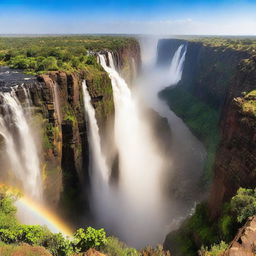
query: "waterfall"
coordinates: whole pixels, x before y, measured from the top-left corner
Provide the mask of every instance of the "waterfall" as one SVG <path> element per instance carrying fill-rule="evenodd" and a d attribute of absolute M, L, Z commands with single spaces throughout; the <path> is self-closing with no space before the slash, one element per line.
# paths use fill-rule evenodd
<path fill-rule="evenodd" d="M 105 183 L 107 183 L 109 179 L 109 172 L 104 155 L 102 153 L 101 148 L 101 144 L 99 132 L 99 129 L 96 118 L 95 111 L 94 107 L 92 106 L 91 99 L 90 95 L 87 88 L 86 81 L 84 80 L 82 84 L 83 94 L 84 105 L 86 114 L 87 114 L 87 118 L 89 125 L 89 137 L 90 149 L 92 152 L 90 155 L 91 159 L 92 158 L 91 162 L 93 166 L 92 167 L 93 171 L 94 170 L 91 174 L 98 181 L 98 177 Z"/>
<path fill-rule="evenodd" d="M 31 109 L 32 104 L 31 95 L 29 89 L 24 86 L 24 84 L 22 84 L 21 87 L 23 90 L 25 97 L 25 105 L 26 111 L 28 114 L 28 115 L 30 119 L 32 114 Z"/>
<path fill-rule="evenodd" d="M 130 89 L 125 81 L 116 70 L 113 59 L 112 54 L 108 52 L 108 57 L 110 66 L 107 66 L 105 56 L 100 54 L 100 63 L 106 72 L 108 73 L 112 83 L 114 103 L 115 107 L 115 142 L 118 150 L 119 158 L 119 175 L 118 186 L 115 191 L 115 205 L 112 205 L 112 211 L 115 216 L 114 221 L 115 230 L 121 238 L 125 240 L 128 244 L 138 247 L 145 246 L 149 243 L 155 244 L 163 240 L 164 236 L 162 217 L 165 211 L 165 203 L 161 189 L 161 181 L 164 162 L 159 153 L 149 125 L 141 114 L 137 103 L 134 98 Z"/>
<path fill-rule="evenodd" d="M 20 184 L 22 184 L 22 189 L 26 195 L 38 200 L 41 200 L 42 196 L 42 189 L 40 169 L 40 163 L 36 145 L 30 128 L 26 117 L 21 104 L 18 99 L 14 90 L 10 92 L 0 93 L 2 101 L 2 114 L 0 117 L 0 133 L 4 139 L 5 143 L 6 151 L 11 166 L 11 170 Z M 28 99 L 25 100 L 28 102 Z"/>
<path fill-rule="evenodd" d="M 89 129 L 88 140 L 89 138 L 90 154 L 90 173 L 92 190 L 92 194 L 90 198 L 91 200 L 91 206 L 95 217 L 100 221 L 102 221 L 101 211 L 104 210 L 105 212 L 108 207 L 109 201 L 109 195 L 110 191 L 108 186 L 109 176 L 110 175 L 108 167 L 106 163 L 106 159 L 101 150 L 101 142 L 99 133 L 99 129 L 96 118 L 95 111 L 94 107 L 92 106 L 91 99 L 90 95 L 87 88 L 85 79 L 82 84 L 83 98 L 86 117 Z"/>
<path fill-rule="evenodd" d="M 169 215 L 169 231 L 175 229 L 182 219 L 186 218 L 194 207 L 195 203 L 200 200 L 202 196 L 198 187 L 198 182 L 202 174 L 206 151 L 202 144 L 191 132 L 181 119 L 175 115 L 175 114 L 164 101 L 161 100 L 158 95 L 164 88 L 177 86 L 182 77 L 183 67 L 187 50 L 187 45 L 180 45 L 175 52 L 170 65 L 166 67 L 158 67 L 155 61 L 151 63 L 143 63 L 143 72 L 137 81 L 138 89 L 140 97 L 146 104 L 150 108 L 154 109 L 162 117 L 167 119 L 171 131 L 170 150 L 169 160 L 172 161 L 172 167 L 174 174 L 168 185 L 178 194 L 181 193 L 181 199 L 174 194 L 169 200 L 170 204 Z M 157 54 L 157 48 L 154 43 L 155 51 Z M 146 54 L 147 50 L 145 47 L 144 54 Z M 186 196 L 187 200 L 182 199 Z"/>
<path fill-rule="evenodd" d="M 57 116 L 56 115 L 58 122 L 59 126 L 61 123 L 62 118 L 61 113 L 60 107 L 59 96 L 58 83 L 54 82 L 52 86 L 53 88 L 54 106 L 55 112 Z"/>

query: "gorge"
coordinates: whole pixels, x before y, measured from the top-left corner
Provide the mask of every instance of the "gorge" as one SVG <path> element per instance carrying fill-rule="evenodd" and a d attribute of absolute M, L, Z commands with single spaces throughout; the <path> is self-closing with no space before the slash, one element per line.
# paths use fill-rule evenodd
<path fill-rule="evenodd" d="M 1 183 L 17 188 L 27 198 L 46 207 L 48 212 L 53 213 L 65 222 L 65 227 L 58 225 L 51 230 L 70 234 L 72 229 L 89 225 L 105 228 L 108 233 L 118 237 L 129 245 L 140 249 L 150 244 L 154 246 L 164 242 L 164 247 L 176 255 L 182 255 L 175 248 L 172 234 L 166 235 L 182 226 L 182 222 L 195 213 L 195 206 L 206 199 L 209 219 L 217 222 L 221 215 L 223 204 L 232 198 L 239 187 L 255 188 L 254 170 L 256 166 L 255 133 L 255 114 L 243 109 L 243 105 L 255 96 L 247 96 L 255 87 L 255 55 L 248 49 L 236 50 L 235 46 L 213 45 L 206 40 L 138 38 L 134 39 L 124 39 L 124 45 L 107 47 L 109 42 L 81 57 L 88 58 L 85 67 L 74 71 L 50 71 L 36 76 L 23 74 L 19 69 L 0 68 L 1 102 L 0 121 L 1 146 L 0 169 Z M 17 202 L 18 214 L 21 221 L 33 215 Z M 202 244 L 195 231 L 191 230 L 191 238 L 199 250 Z M 34 224 L 48 224 L 46 220 L 39 223 L 36 217 Z"/>

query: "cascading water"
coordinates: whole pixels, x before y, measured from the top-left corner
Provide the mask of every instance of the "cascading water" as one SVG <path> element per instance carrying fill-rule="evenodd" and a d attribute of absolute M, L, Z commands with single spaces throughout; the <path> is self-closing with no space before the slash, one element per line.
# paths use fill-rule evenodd
<path fill-rule="evenodd" d="M 158 67 L 155 60 L 152 62 L 146 60 L 143 64 L 143 72 L 137 81 L 139 94 L 149 108 L 153 108 L 161 116 L 167 119 L 171 130 L 170 153 L 170 159 L 173 163 L 173 172 L 175 173 L 169 183 L 169 185 L 178 196 L 170 196 L 171 205 L 169 230 L 177 228 L 177 223 L 188 215 L 193 208 L 196 201 L 200 200 L 200 193 L 198 189 L 198 182 L 202 174 L 203 166 L 206 153 L 204 148 L 200 141 L 196 139 L 181 119 L 176 116 L 170 109 L 166 103 L 159 98 L 158 94 L 167 87 L 172 86 L 176 86 L 181 79 L 183 70 L 183 66 L 185 59 L 187 49 L 187 45 L 180 45 L 172 58 L 170 66 L 164 67 Z M 157 56 L 157 49 L 156 44 L 152 44 L 151 53 L 154 48 Z M 145 53 L 146 55 L 147 49 L 142 49 Z M 187 199 L 185 200 L 178 199 L 184 197 Z M 146 44 L 141 44 L 142 48 Z"/>
<path fill-rule="evenodd" d="M 52 85 L 53 91 L 53 95 L 54 99 L 53 104 L 54 102 L 54 107 L 56 115 L 57 121 L 58 119 L 58 123 L 60 126 L 62 117 L 61 114 L 60 105 L 59 98 L 59 94 L 58 83 L 55 83 L 55 81 Z"/>
<path fill-rule="evenodd" d="M 141 114 L 138 106 L 126 82 L 119 74 L 116 70 L 113 59 L 112 54 L 108 52 L 108 57 L 110 66 L 107 66 L 105 56 L 99 54 L 100 62 L 105 71 L 109 74 L 112 84 L 115 108 L 115 142 L 118 150 L 119 158 L 119 178 L 117 187 L 115 191 L 115 201 L 112 205 L 112 215 L 114 215 L 114 228 L 116 233 L 129 244 L 138 247 L 144 246 L 149 243 L 154 244 L 163 240 L 165 233 L 163 220 L 165 212 L 165 206 L 166 202 L 161 189 L 161 181 L 163 174 L 164 161 L 160 155 L 151 130 L 145 119 Z"/>
<path fill-rule="evenodd" d="M 34 141 L 33 136 L 21 104 L 16 96 L 14 88 L 11 92 L 0 93 L 2 101 L 2 107 L 3 109 L 2 114 L 0 117 L 0 133 L 4 139 L 6 148 L 6 152 L 9 159 L 10 164 L 12 173 L 14 174 L 18 182 L 22 185 L 22 189 L 24 193 L 37 200 L 42 200 L 42 189 L 40 169 L 40 163 L 37 148 Z M 25 100 L 28 102 L 28 99 Z"/>
<path fill-rule="evenodd" d="M 110 189 L 108 185 L 110 173 L 104 156 L 101 149 L 101 142 L 99 133 L 99 129 L 96 118 L 95 114 L 95 110 L 91 102 L 91 98 L 87 88 L 86 81 L 83 81 L 82 85 L 84 106 L 86 115 L 86 119 L 89 127 L 89 134 L 88 134 L 90 149 L 90 175 L 92 183 L 92 190 L 91 203 L 94 214 L 98 220 L 101 220 L 101 216 L 100 211 L 103 209 L 107 209 L 110 199 L 106 200 L 106 197 L 110 194 Z"/>

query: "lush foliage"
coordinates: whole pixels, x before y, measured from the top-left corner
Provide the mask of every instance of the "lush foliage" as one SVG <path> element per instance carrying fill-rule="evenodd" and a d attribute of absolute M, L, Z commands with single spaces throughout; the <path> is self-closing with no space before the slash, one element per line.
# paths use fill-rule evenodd
<path fill-rule="evenodd" d="M 128 247 L 124 243 L 120 242 L 117 238 L 113 237 L 108 237 L 105 244 L 102 249 L 101 251 L 106 254 L 108 255 L 115 256 L 138 256 L 140 255 L 138 251 L 136 249 Z"/>
<path fill-rule="evenodd" d="M 253 37 L 245 37 L 247 38 L 241 37 L 229 37 L 231 38 L 223 37 L 197 37 L 199 38 L 194 38 L 191 40 L 195 41 L 199 41 L 203 43 L 204 45 L 221 48 L 224 51 L 228 49 L 232 49 L 238 51 L 244 51 L 252 53 L 255 53 L 256 43 L 255 38 Z"/>
<path fill-rule="evenodd" d="M 256 214 L 256 189 L 248 189 L 240 188 L 237 193 L 237 195 L 232 198 L 231 203 L 231 209 L 235 212 L 237 217 L 237 221 L 240 223 L 245 221 L 247 218 Z"/>
<path fill-rule="evenodd" d="M 195 253 L 201 246 L 201 255 L 206 256 L 218 256 L 226 247 L 226 243 L 229 243 L 234 237 L 239 229 L 249 217 L 256 214 L 256 189 L 248 189 L 240 188 L 230 202 L 224 203 L 221 214 L 217 220 L 211 220 L 208 215 L 207 204 L 203 203 L 197 205 L 195 212 L 190 218 L 185 221 L 179 231 L 170 233 L 167 237 L 166 242 L 167 244 L 174 245 L 173 252 L 178 256 L 182 255 L 191 256 L 195 255 Z"/>
<path fill-rule="evenodd" d="M 243 99 L 242 100 L 241 104 L 242 106 L 243 112 L 251 114 L 254 117 L 256 117 L 256 90 L 254 90 L 245 95 Z"/>
<path fill-rule="evenodd" d="M 89 227 L 85 230 L 81 228 L 76 231 L 74 235 L 74 239 L 73 244 L 76 250 L 80 252 L 85 251 L 86 251 L 90 248 L 100 249 L 103 245 L 105 245 L 107 241 L 106 236 L 106 232 L 102 229 L 96 230 L 91 227 Z"/>
<path fill-rule="evenodd" d="M 96 58 L 91 51 L 110 50 L 117 50 L 125 47 L 132 42 L 134 42 L 134 39 L 126 37 L 83 36 L 64 36 L 62 37 L 28 37 L 24 38 L 12 37 L 13 38 L 4 37 L 0 38 L 0 65 L 8 65 L 13 68 L 21 69 L 25 70 L 28 74 L 43 73 L 49 71 L 59 70 L 70 71 L 85 69 L 88 66 L 95 66 L 99 69 L 102 69 L 97 63 Z"/>
<path fill-rule="evenodd" d="M 6 192 L 0 192 L 0 254 L 4 256 L 10 256 L 16 253 L 22 255 L 35 256 L 33 255 L 58 256 L 80 255 L 79 253 L 85 252 L 91 248 L 98 250 L 107 255 L 112 256 L 137 256 L 141 255 L 146 256 L 169 256 L 169 253 L 164 251 L 161 246 L 154 248 L 148 247 L 140 252 L 133 248 L 129 247 L 114 237 L 107 237 L 106 232 L 102 229 L 97 230 L 91 227 L 87 227 L 86 229 L 81 228 L 76 231 L 70 239 L 64 237 L 61 233 L 55 234 L 51 232 L 45 227 L 37 225 L 23 225 L 17 222 L 15 217 L 16 209 L 13 204 L 16 198 L 11 194 L 6 194 Z"/>
<path fill-rule="evenodd" d="M 228 245 L 229 244 L 227 244 L 223 241 L 222 240 L 219 244 L 215 244 L 209 249 L 206 247 L 202 247 L 200 251 L 200 255 L 203 256 L 221 256 L 226 249 L 227 249 Z"/>

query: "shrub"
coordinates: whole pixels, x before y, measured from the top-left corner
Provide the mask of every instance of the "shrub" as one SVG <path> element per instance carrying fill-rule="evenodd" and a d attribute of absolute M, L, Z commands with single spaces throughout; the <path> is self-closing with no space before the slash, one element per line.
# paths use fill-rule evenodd
<path fill-rule="evenodd" d="M 87 251 L 90 248 L 100 249 L 103 245 L 105 245 L 107 241 L 106 236 L 106 232 L 102 229 L 97 230 L 91 227 L 89 227 L 85 230 L 81 228 L 76 231 L 74 235 L 74 238 L 73 245 L 77 252 Z"/>
<path fill-rule="evenodd" d="M 102 252 L 105 254 L 113 256 L 139 256 L 140 254 L 136 249 L 127 247 L 127 245 L 119 241 L 117 238 L 113 237 L 108 237 L 106 242 L 102 249 Z"/>
<path fill-rule="evenodd" d="M 51 71 L 58 70 L 58 67 L 56 58 L 52 56 L 46 58 L 42 61 L 42 65 L 44 68 L 44 70 Z"/>
<path fill-rule="evenodd" d="M 241 223 L 247 219 L 247 218 L 256 214 L 256 189 L 250 189 L 240 188 L 237 193 L 237 195 L 232 198 L 231 203 L 231 209 L 236 213 L 238 222 Z"/>
<path fill-rule="evenodd" d="M 161 247 L 160 245 L 155 248 L 149 247 L 147 247 L 141 251 L 141 256 L 170 256 L 170 252 L 168 251 L 164 251 L 162 245 Z"/>
<path fill-rule="evenodd" d="M 215 244 L 211 247 L 210 251 L 207 247 L 202 247 L 200 251 L 200 255 L 203 256 L 219 256 L 223 255 L 224 251 L 226 250 L 228 246 L 225 242 L 221 241 L 219 244 Z"/>
<path fill-rule="evenodd" d="M 55 256 L 67 256 L 73 253 L 73 249 L 71 245 L 71 243 L 68 239 L 64 238 L 62 234 L 60 233 L 56 234 L 52 234 L 49 238 L 45 240 L 43 245 Z"/>

